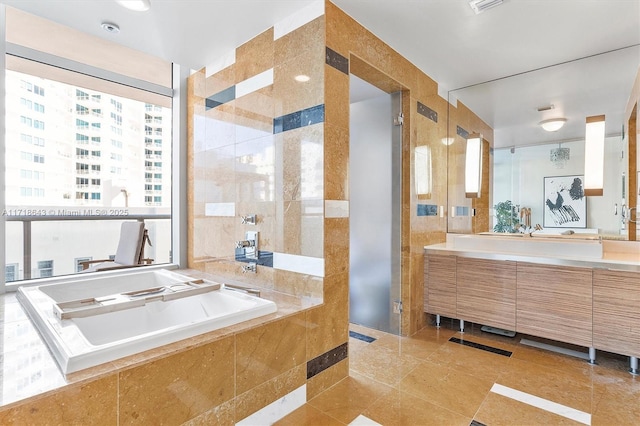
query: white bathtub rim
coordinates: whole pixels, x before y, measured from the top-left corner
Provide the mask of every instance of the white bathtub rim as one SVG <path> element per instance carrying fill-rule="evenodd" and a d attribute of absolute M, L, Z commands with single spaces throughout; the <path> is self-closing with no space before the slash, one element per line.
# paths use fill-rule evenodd
<path fill-rule="evenodd" d="M 212 326 L 211 321 L 196 321 L 184 323 L 153 331 L 136 336 L 122 339 L 116 342 L 99 345 L 92 345 L 74 323 L 75 332 L 86 343 L 84 351 L 69 347 L 49 320 L 39 314 L 38 310 L 45 307 L 32 300 L 31 293 L 37 292 L 52 300 L 36 287 L 20 288 L 17 296 L 29 317 L 34 324 L 59 366 L 62 373 L 66 375 L 77 371 L 118 360 L 122 358 L 217 330 L 266 315 L 277 312 L 277 307 L 274 302 L 226 289 L 217 290 L 237 298 L 246 298 L 261 301 L 257 305 L 247 310 L 232 313 L 222 318 L 216 318 L 216 325 Z"/>

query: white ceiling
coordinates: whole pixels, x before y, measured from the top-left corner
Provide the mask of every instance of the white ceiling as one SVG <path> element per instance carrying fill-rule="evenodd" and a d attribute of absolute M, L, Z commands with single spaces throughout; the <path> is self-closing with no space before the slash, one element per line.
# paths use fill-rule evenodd
<path fill-rule="evenodd" d="M 640 48 L 625 49 L 606 55 L 597 54 L 640 44 L 640 0 L 505 0 L 503 5 L 475 15 L 465 0 L 332 0 L 336 4 L 439 83 L 444 97 L 448 91 L 567 62 L 571 63 L 473 88 L 456 91 L 456 96 L 495 128 L 496 147 L 584 137 L 584 116 L 606 114 L 608 133 L 620 133 L 624 108 L 640 63 Z M 151 0 L 151 9 L 145 13 L 128 11 L 111 0 L 3 0 L 3 3 L 194 69 L 205 66 L 314 0 Z M 554 112 L 568 118 L 567 125 L 557 133 L 545 134 L 536 124 L 547 117 L 535 109 L 546 104 L 555 104 Z M 105 20 L 120 25 L 121 32 L 115 35 L 104 32 L 99 26 Z M 570 62 L 593 55 L 598 55 L 584 61 Z"/>

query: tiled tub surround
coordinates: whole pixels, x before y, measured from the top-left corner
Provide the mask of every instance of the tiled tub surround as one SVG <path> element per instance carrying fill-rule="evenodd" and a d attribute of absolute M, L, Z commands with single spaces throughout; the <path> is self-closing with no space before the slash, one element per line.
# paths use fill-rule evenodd
<path fill-rule="evenodd" d="M 596 349 L 630 356 L 630 372 L 637 374 L 640 354 L 640 336 L 635 325 L 640 321 L 640 286 L 640 242 L 598 241 L 559 238 L 554 242 L 566 251 L 566 255 L 558 255 L 555 249 L 549 249 L 555 239 L 547 238 L 484 236 L 452 236 L 447 243 L 425 247 L 425 272 L 424 310 L 429 313 L 459 319 L 461 330 L 467 321 L 541 337 L 589 348 L 589 359 L 596 362 Z"/>
<path fill-rule="evenodd" d="M 315 381 L 307 381 L 307 369 L 318 369 L 316 364 L 307 362 L 305 354 L 310 329 L 315 325 L 308 321 L 309 308 L 322 301 L 299 298 L 262 288 L 262 297 L 277 302 L 278 312 L 254 320 L 201 335 L 64 376 L 13 293 L 0 296 L 0 310 L 3 320 L 0 324 L 3 336 L 2 353 L 2 406 L 0 410 L 0 424 L 119 424 L 178 424 L 198 418 L 204 423 L 233 424 L 306 383 L 313 389 L 314 384 L 323 380 L 324 371 L 318 374 Z M 177 271 L 195 278 L 218 279 L 195 270 Z"/>

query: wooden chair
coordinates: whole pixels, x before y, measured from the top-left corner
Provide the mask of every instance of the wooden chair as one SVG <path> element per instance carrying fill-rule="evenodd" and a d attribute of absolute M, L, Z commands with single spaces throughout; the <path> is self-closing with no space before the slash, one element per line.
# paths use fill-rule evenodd
<path fill-rule="evenodd" d="M 121 226 L 120 238 L 114 259 L 103 259 L 80 262 L 83 268 L 82 272 L 102 271 L 135 267 L 151 264 L 153 260 L 144 258 L 144 254 L 145 244 L 151 244 L 144 222 L 124 222 Z"/>

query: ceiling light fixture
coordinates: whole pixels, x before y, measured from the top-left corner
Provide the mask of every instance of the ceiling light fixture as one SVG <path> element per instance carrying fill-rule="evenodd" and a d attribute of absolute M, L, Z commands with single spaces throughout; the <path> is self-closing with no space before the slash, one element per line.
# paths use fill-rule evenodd
<path fill-rule="evenodd" d="M 503 0 L 470 0 L 469 3 L 470 6 L 476 14 L 476 15 L 481 13 L 491 8 L 501 5 L 503 2 Z"/>
<path fill-rule="evenodd" d="M 554 132 L 562 128 L 567 120 L 566 118 L 553 118 L 551 119 L 544 120 L 539 123 L 539 124 L 544 130 L 550 132 Z"/>
<path fill-rule="evenodd" d="M 114 23 L 106 22 L 101 22 L 101 27 L 106 31 L 110 33 L 116 34 L 120 32 L 120 29 L 118 25 Z"/>
<path fill-rule="evenodd" d="M 150 6 L 150 0 L 115 0 L 117 3 L 126 8 L 135 11 L 145 11 L 149 10 Z"/>
<path fill-rule="evenodd" d="M 310 79 L 311 78 L 307 75 L 302 74 L 295 76 L 294 79 L 299 82 L 308 82 Z"/>

